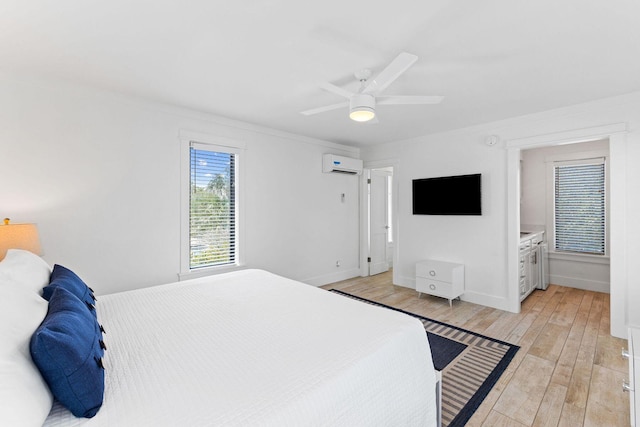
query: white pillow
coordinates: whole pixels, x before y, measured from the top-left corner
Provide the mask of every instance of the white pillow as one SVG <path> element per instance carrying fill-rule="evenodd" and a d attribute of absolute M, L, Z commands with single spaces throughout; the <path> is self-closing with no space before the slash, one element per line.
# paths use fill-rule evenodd
<path fill-rule="evenodd" d="M 0 409 L 0 426 L 41 426 L 49 413 L 53 402 L 52 394 L 31 357 L 29 347 L 31 336 L 47 314 L 48 302 L 31 289 L 19 282 L 9 282 L 4 275 L 0 275 L 0 336 L 2 340 L 0 344 Z"/>
<path fill-rule="evenodd" d="M 0 418 L 0 425 L 41 426 L 51 409 L 53 398 L 51 393 L 30 355 L 29 345 L 31 337 L 46 315 L 49 303 L 40 296 L 43 287 L 49 283 L 51 268 L 42 258 L 28 251 L 15 249 L 10 249 L 0 264 L 0 335 L 2 339 L 0 347 Z"/>
<path fill-rule="evenodd" d="M 0 283 L 6 282 L 18 285 L 36 292 L 41 295 L 42 288 L 48 284 L 52 269 L 42 258 L 29 251 L 17 249 L 9 249 L 5 257 L 0 263 Z"/>

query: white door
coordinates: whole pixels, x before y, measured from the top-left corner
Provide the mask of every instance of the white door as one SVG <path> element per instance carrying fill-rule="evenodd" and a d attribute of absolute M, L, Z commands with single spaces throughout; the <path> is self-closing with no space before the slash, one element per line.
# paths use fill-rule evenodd
<path fill-rule="evenodd" d="M 389 264 L 387 260 L 387 254 L 388 232 L 389 228 L 388 219 L 388 177 L 390 172 L 383 170 L 374 170 L 370 170 L 369 197 L 369 275 L 375 275 L 389 270 Z"/>

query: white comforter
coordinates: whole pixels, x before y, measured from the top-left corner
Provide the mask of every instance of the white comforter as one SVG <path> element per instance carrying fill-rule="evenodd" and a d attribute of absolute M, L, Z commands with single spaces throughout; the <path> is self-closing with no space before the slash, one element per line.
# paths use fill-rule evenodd
<path fill-rule="evenodd" d="M 105 341 L 108 348 L 105 355 L 106 379 L 105 401 L 99 413 L 92 419 L 77 419 L 56 403 L 46 422 L 46 426 L 310 426 L 432 426 L 436 424 L 435 395 L 435 374 L 424 329 L 418 320 L 394 311 L 365 304 L 260 270 L 246 270 L 237 272 L 105 296 L 97 300 L 99 319 L 106 329 Z"/>

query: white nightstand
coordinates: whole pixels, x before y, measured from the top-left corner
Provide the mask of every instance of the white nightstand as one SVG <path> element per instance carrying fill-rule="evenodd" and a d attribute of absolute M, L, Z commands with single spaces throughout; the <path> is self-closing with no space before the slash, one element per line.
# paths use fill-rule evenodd
<path fill-rule="evenodd" d="M 420 294 L 424 293 L 448 299 L 451 307 L 452 305 L 452 300 L 458 297 L 464 293 L 464 265 L 461 264 L 432 260 L 419 261 L 416 265 L 416 289 Z"/>

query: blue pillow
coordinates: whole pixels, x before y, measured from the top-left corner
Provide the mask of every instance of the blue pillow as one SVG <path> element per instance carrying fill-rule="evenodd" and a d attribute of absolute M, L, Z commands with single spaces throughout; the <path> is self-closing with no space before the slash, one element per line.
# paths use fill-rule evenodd
<path fill-rule="evenodd" d="M 102 345 L 102 336 L 98 322 L 90 313 L 83 302 L 70 292 L 59 286 L 51 292 L 48 314 L 31 338 L 30 345 L 31 356 L 56 399 L 77 417 L 92 418 L 102 406 L 104 391 L 104 369 L 102 363 L 103 350 Z"/>
<path fill-rule="evenodd" d="M 56 263 L 51 274 L 49 284 L 43 288 L 42 295 L 46 300 L 50 300 L 53 290 L 57 287 L 62 287 L 64 288 L 73 294 L 84 303 L 91 312 L 96 316 L 95 305 L 95 298 L 90 287 L 87 286 L 83 280 L 72 271 Z"/>

